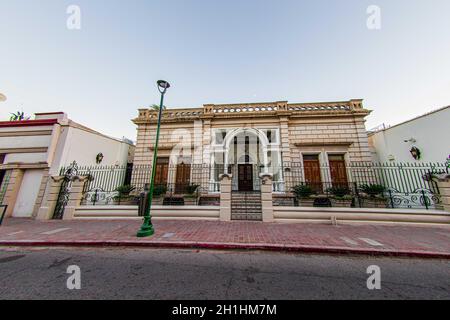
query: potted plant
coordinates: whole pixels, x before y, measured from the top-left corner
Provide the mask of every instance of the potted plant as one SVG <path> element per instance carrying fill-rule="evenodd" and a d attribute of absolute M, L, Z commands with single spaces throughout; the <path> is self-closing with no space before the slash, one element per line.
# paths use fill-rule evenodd
<path fill-rule="evenodd" d="M 351 207 L 353 202 L 353 197 L 349 188 L 340 186 L 335 186 L 328 189 L 327 188 L 327 192 L 331 194 L 333 196 L 329 199 L 331 200 L 332 207 Z"/>
<path fill-rule="evenodd" d="M 360 187 L 362 203 L 363 207 L 370 208 L 387 208 L 387 199 L 383 196 L 386 189 L 383 185 L 375 184 L 365 184 Z"/>
<path fill-rule="evenodd" d="M 315 199 L 314 195 L 315 193 L 311 186 L 303 184 L 300 184 L 293 187 L 293 192 L 296 196 L 299 201 L 299 205 L 303 207 L 313 207 L 314 205 Z"/>
<path fill-rule="evenodd" d="M 198 192 L 198 188 L 201 186 L 196 184 L 191 184 L 187 186 L 186 187 L 186 193 L 184 196 L 184 204 L 187 205 L 195 205 L 197 204 Z"/>
<path fill-rule="evenodd" d="M 120 204 L 135 204 L 134 197 L 129 194 L 136 189 L 134 188 L 136 187 L 129 185 L 123 185 L 118 187 L 113 191 L 117 192 L 117 194 L 114 198 L 114 200 Z"/>
<path fill-rule="evenodd" d="M 156 185 L 155 187 L 154 185 L 153 195 L 152 204 L 157 205 L 162 205 L 164 201 L 165 196 L 167 191 L 167 186 L 165 185 Z"/>

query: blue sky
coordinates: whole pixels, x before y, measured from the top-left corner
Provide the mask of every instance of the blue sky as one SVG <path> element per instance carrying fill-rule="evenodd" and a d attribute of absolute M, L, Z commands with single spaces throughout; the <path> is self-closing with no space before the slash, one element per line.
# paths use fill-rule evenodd
<path fill-rule="evenodd" d="M 135 139 L 136 131 L 130 120 L 136 116 L 138 108 L 159 102 L 159 94 L 154 84 L 157 79 L 166 79 L 172 83 L 166 102 L 167 107 L 198 107 L 208 103 L 252 102 L 286 100 L 293 102 L 331 101 L 364 98 L 366 108 L 374 110 L 367 123 L 368 128 L 384 123 L 394 124 L 450 103 L 450 0 L 320 0 L 316 1 L 286 0 L 207 0 L 132 0 L 128 1 L 108 0 L 0 0 L 0 91 L 8 96 L 8 101 L 0 104 L 0 119 L 7 119 L 10 112 L 20 109 L 29 114 L 37 112 L 64 111 L 74 120 L 110 135 Z M 71 31 L 66 28 L 67 7 L 73 4 L 81 7 L 81 30 Z M 366 25 L 368 5 L 378 5 L 381 9 L 381 30 L 369 30 Z"/>

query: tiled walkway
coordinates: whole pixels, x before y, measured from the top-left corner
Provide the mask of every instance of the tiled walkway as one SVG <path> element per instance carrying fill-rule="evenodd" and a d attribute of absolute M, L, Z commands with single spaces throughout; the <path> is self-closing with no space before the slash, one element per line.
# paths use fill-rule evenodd
<path fill-rule="evenodd" d="M 256 248 L 278 250 L 292 250 L 318 252 L 337 252 L 409 254 L 426 253 L 442 254 L 450 256 L 450 227 L 420 226 L 353 225 L 291 224 L 248 222 L 177 221 L 154 221 L 156 232 L 153 237 L 140 239 L 135 236 L 142 222 L 135 220 L 109 220 L 103 221 L 93 220 L 57 221 L 40 222 L 33 220 L 7 219 L 0 228 L 0 245 L 21 245 L 25 243 L 36 245 L 120 245 L 217 248 Z"/>

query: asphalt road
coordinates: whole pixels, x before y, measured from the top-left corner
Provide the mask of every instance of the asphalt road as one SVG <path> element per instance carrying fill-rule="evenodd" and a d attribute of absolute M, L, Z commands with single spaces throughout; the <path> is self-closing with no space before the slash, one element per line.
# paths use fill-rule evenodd
<path fill-rule="evenodd" d="M 65 248 L 55 249 L 41 248 L 37 249 L 0 248 L 0 299 L 203 299 L 401 299 L 450 299 L 450 260 L 437 260 L 311 255 L 259 252 L 184 250 L 127 249 L 73 249 Z M 366 283 L 369 276 L 366 272 L 369 265 L 379 265 L 381 272 L 381 290 L 368 290 Z M 66 284 L 68 277 L 67 268 L 72 265 L 80 266 L 81 273 L 81 290 L 69 290 Z"/>

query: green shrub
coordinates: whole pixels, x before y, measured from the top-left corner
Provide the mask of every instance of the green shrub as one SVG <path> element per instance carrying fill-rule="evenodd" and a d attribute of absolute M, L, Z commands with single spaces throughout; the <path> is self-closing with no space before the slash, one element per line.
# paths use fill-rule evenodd
<path fill-rule="evenodd" d="M 153 196 L 159 196 L 164 195 L 167 191 L 167 186 L 163 185 L 156 185 L 155 187 L 154 185 Z"/>
<path fill-rule="evenodd" d="M 131 192 L 135 190 L 135 187 L 130 185 L 123 185 L 116 188 L 115 191 L 119 193 L 119 196 L 126 196 L 130 194 Z"/>
<path fill-rule="evenodd" d="M 350 195 L 351 193 L 348 187 L 336 186 L 330 188 L 329 189 L 328 187 L 327 192 L 338 198 L 343 198 L 346 196 Z"/>
<path fill-rule="evenodd" d="M 386 190 L 386 189 L 383 185 L 375 184 L 365 184 L 360 186 L 361 191 L 367 194 L 371 197 L 374 197 L 382 195 Z"/>
<path fill-rule="evenodd" d="M 293 187 L 293 192 L 297 197 L 298 198 L 307 198 L 314 194 L 315 193 L 313 189 L 309 186 L 307 185 L 301 184 Z"/>
<path fill-rule="evenodd" d="M 200 185 L 195 184 L 191 184 L 187 186 L 186 187 L 186 193 L 189 195 L 193 195 L 197 190 L 200 186 Z"/>

